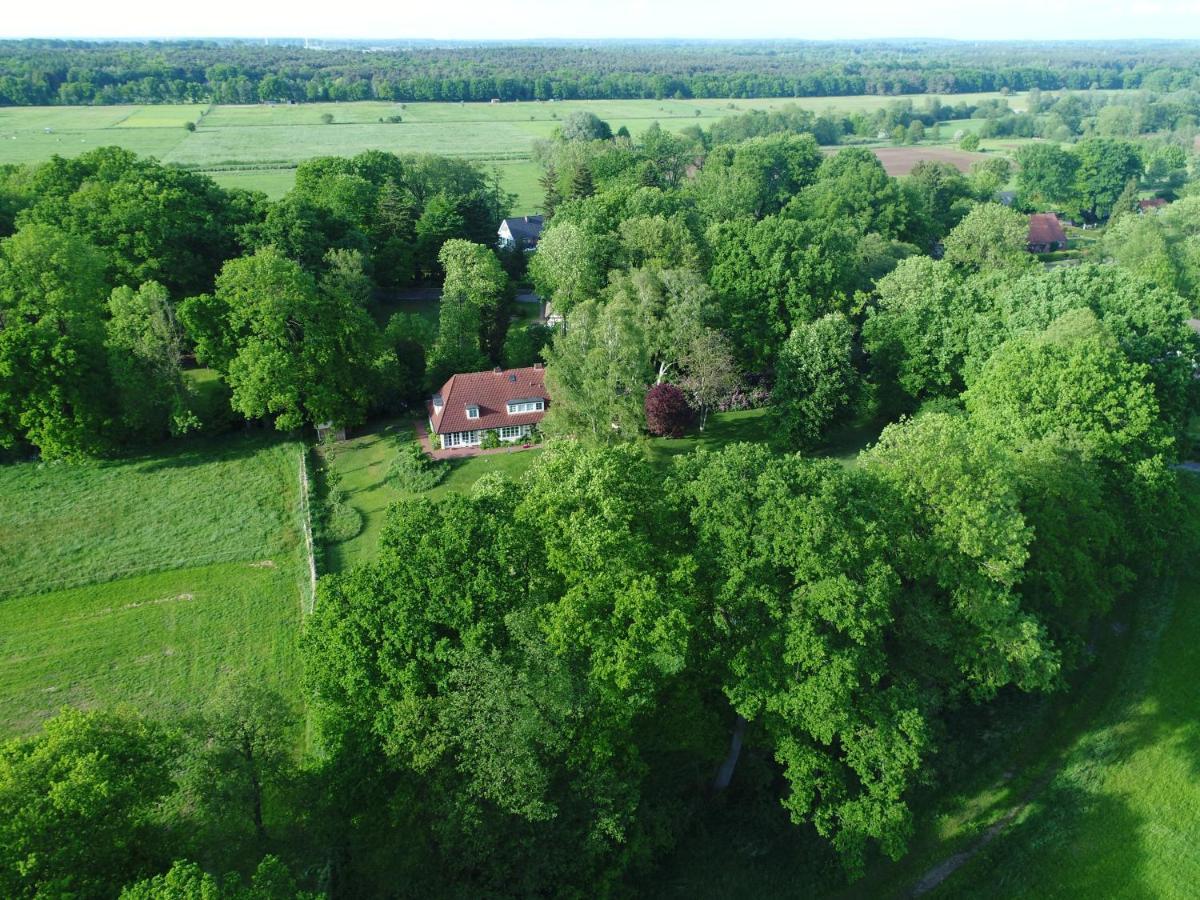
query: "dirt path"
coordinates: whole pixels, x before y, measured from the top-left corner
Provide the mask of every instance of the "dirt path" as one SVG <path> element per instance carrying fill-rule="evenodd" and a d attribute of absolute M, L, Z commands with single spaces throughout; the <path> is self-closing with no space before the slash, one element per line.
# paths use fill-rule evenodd
<path fill-rule="evenodd" d="M 1060 760 L 1055 760 L 1048 772 L 1042 775 L 1021 798 L 1016 805 L 1011 808 L 997 821 L 991 825 L 977 841 L 967 848 L 949 857 L 928 870 L 913 887 L 907 896 L 915 898 L 920 897 L 940 886 L 946 879 L 978 854 L 1003 832 L 1042 790 L 1047 787 L 1057 773 Z"/>

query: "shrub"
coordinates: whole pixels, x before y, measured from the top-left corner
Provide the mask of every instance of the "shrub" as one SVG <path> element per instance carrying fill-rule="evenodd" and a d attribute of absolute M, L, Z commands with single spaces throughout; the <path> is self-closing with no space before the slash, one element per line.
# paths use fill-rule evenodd
<path fill-rule="evenodd" d="M 658 436 L 681 437 L 692 418 L 692 413 L 682 389 L 668 383 L 662 383 L 654 386 L 648 391 L 645 400 L 645 410 L 648 432 Z"/>
<path fill-rule="evenodd" d="M 415 493 L 430 490 L 444 479 L 448 470 L 448 465 L 444 462 L 436 462 L 425 454 L 420 444 L 414 441 L 402 446 L 388 471 L 388 478 L 398 491 Z"/>
<path fill-rule="evenodd" d="M 498 431 L 492 429 L 485 431 L 480 445 L 482 449 L 495 449 L 501 446 L 501 442 Z"/>
<path fill-rule="evenodd" d="M 356 537 L 362 531 L 363 521 L 361 512 L 341 499 L 334 503 L 327 503 L 323 526 L 323 536 L 325 541 L 329 543 L 340 543 Z"/>
<path fill-rule="evenodd" d="M 738 388 L 717 404 L 717 412 L 725 412 L 755 409 L 768 405 L 771 401 L 771 391 L 764 387 L 759 386 L 751 388 Z"/>

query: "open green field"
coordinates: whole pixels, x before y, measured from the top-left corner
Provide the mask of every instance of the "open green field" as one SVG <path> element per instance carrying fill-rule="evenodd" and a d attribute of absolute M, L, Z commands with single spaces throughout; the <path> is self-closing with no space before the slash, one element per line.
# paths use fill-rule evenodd
<path fill-rule="evenodd" d="M 187 443 L 186 448 L 130 461 L 69 464 L 24 463 L 0 467 L 0 544 L 5 564 L 0 570 L 0 598 L 104 582 L 131 575 L 218 562 L 265 559 L 284 553 L 297 544 L 296 498 L 300 446 L 270 437 L 239 436 Z"/>
<path fill-rule="evenodd" d="M 932 94 L 909 97 L 865 96 L 746 100 L 634 100 L 488 103 L 399 103 L 377 102 L 227 106 L 180 105 L 89 107 L 0 107 L 0 163 L 41 161 L 54 154 L 71 157 L 100 146 L 117 145 L 212 175 L 224 185 L 261 190 L 276 198 L 290 188 L 296 163 L 320 155 L 350 155 L 373 148 L 397 152 L 430 152 L 466 157 L 498 168 L 504 185 L 518 196 L 515 214 L 534 212 L 542 200 L 531 152 L 535 141 L 549 137 L 560 121 L 580 108 L 592 111 L 616 128 L 625 125 L 635 136 L 656 121 L 672 131 L 694 124 L 706 127 L 724 116 L 751 109 L 775 109 L 794 104 L 819 112 L 875 109 L 904 98 L 919 106 Z M 1000 94 L 940 95 L 942 102 L 975 101 Z M 1013 108 L 1023 108 L 1023 95 L 1008 97 Z M 403 122 L 390 125 L 379 120 L 399 114 Z M 321 122 L 325 114 L 333 116 L 332 125 Z M 187 122 L 196 123 L 195 132 L 184 129 Z"/>
<path fill-rule="evenodd" d="M 303 580 L 299 512 L 299 444 L 268 435 L 237 434 L 172 446 L 137 460 L 51 465 L 30 462 L 0 467 L 0 630 L 0 737 L 29 732 L 64 705 L 87 707 L 125 704 L 143 711 L 180 714 L 202 705 L 222 679 L 235 672 L 247 673 L 295 699 L 299 694 L 298 636 Z"/>
<path fill-rule="evenodd" d="M 297 641 L 300 611 L 297 583 L 300 567 L 294 550 L 268 559 L 180 569 L 63 591 L 0 601 L 0 737 L 29 733 L 63 706 L 106 708 L 122 706 L 169 718 L 204 703 L 227 673 L 241 672 L 294 698 L 298 692 L 300 665 Z"/>

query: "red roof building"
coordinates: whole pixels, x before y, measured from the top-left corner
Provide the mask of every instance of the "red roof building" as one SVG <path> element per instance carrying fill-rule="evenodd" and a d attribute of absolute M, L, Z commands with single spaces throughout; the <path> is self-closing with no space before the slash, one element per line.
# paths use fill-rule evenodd
<path fill-rule="evenodd" d="M 488 371 L 452 375 L 427 404 L 431 436 L 441 449 L 478 446 L 487 431 L 494 430 L 501 441 L 514 442 L 528 435 L 544 416 L 549 400 L 544 384 L 544 370 L 541 365 L 505 370 L 498 368 Z"/>
<path fill-rule="evenodd" d="M 1143 199 L 1138 201 L 1138 209 L 1139 213 L 1145 213 L 1155 211 L 1168 205 L 1168 201 L 1160 196 L 1155 198 Z"/>
<path fill-rule="evenodd" d="M 1045 253 L 1065 249 L 1067 245 L 1067 239 L 1060 222 L 1054 213 L 1040 213 L 1030 215 L 1028 234 L 1028 250 L 1032 253 Z"/>

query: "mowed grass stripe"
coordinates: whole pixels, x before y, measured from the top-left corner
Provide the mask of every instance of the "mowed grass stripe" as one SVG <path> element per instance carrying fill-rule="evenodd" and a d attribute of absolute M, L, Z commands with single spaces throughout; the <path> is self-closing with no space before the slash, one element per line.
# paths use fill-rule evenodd
<path fill-rule="evenodd" d="M 297 639 L 300 620 L 299 565 L 293 552 L 268 561 L 231 563 L 160 573 L 32 597 L 13 598 L 0 603 L 0 738 L 34 732 L 41 722 L 65 706 L 100 708 L 124 705 L 149 715 L 173 718 L 199 709 L 224 678 L 241 672 L 299 701 L 300 663 Z"/>
<path fill-rule="evenodd" d="M 0 468 L 0 599 L 107 581 L 142 573 L 220 562 L 274 558 L 296 546 L 299 444 L 268 436 L 236 436 L 188 443 L 185 448 L 131 461 L 61 464 L 24 463 Z"/>

